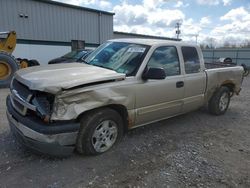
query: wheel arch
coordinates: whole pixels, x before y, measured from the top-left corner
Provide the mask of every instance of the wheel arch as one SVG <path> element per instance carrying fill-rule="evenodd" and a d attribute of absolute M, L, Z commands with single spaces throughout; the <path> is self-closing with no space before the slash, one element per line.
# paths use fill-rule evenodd
<path fill-rule="evenodd" d="M 215 91 L 211 97 L 208 102 L 208 110 L 211 114 L 216 115 L 220 115 L 224 114 L 227 110 L 230 102 L 230 99 L 233 93 L 233 86 L 231 85 L 225 84 L 223 85 L 222 85 L 218 88 Z M 220 105 L 221 98 L 223 93 L 224 93 L 226 92 L 228 93 L 228 97 L 226 107 L 223 109 L 221 109 L 219 105 Z"/>
<path fill-rule="evenodd" d="M 95 108 L 85 111 L 78 115 L 77 120 L 79 123 L 81 119 L 81 118 L 87 114 L 96 110 L 102 109 L 109 108 L 119 113 L 120 116 L 122 117 L 124 129 L 126 132 L 128 129 L 129 123 L 128 118 L 129 120 L 127 108 L 123 105 L 119 104 L 110 104 L 105 106 L 104 106 L 96 108 Z"/>
<path fill-rule="evenodd" d="M 232 96 L 235 91 L 235 84 L 231 81 L 224 81 L 226 82 L 222 83 L 221 87 L 227 87 L 230 91 L 230 92 Z"/>

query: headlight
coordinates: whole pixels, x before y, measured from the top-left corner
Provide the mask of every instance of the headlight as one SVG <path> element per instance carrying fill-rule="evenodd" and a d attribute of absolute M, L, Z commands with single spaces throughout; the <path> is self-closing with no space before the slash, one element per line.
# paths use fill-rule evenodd
<path fill-rule="evenodd" d="M 35 105 L 37 111 L 36 111 L 38 116 L 46 122 L 49 122 L 54 100 L 54 95 L 48 93 L 40 92 L 36 92 L 32 100 L 33 105 Z"/>
<path fill-rule="evenodd" d="M 62 116 L 66 113 L 67 109 L 65 104 L 64 103 L 62 99 L 57 99 L 55 102 L 54 107 L 54 111 L 57 115 L 58 116 Z"/>

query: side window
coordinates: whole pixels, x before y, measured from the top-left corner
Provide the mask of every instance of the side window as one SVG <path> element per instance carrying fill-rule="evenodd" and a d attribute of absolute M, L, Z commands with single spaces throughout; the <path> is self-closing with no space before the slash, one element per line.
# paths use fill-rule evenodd
<path fill-rule="evenodd" d="M 150 58 L 147 66 L 149 67 L 156 68 L 162 68 L 165 70 L 166 76 L 169 76 L 180 75 L 180 65 L 178 55 L 176 48 L 177 47 L 169 46 L 162 46 L 164 47 L 160 47 L 155 50 Z"/>
<path fill-rule="evenodd" d="M 197 51 L 195 47 L 181 47 L 184 60 L 185 70 L 186 74 L 196 73 L 200 72 L 200 62 Z"/>

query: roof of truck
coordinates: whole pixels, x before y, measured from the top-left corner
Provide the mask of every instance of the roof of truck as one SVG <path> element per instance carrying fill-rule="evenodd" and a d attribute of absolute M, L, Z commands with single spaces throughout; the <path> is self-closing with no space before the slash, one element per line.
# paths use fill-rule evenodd
<path fill-rule="evenodd" d="M 181 41 L 166 40 L 158 39 L 149 39 L 133 38 L 123 38 L 119 39 L 113 39 L 108 41 L 119 42 L 135 43 L 138 44 L 149 45 L 151 46 L 161 44 L 180 46 L 195 46 L 195 47 L 198 45 L 188 43 Z"/>

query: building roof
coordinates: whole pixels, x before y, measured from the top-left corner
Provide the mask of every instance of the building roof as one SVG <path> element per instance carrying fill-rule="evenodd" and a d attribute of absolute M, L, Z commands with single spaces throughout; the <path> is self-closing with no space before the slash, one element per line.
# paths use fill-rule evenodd
<path fill-rule="evenodd" d="M 147 35 L 142 34 L 130 33 L 115 31 L 114 30 L 114 34 L 116 34 L 127 35 L 128 37 L 128 38 L 132 36 L 138 37 L 142 37 L 156 39 L 168 40 L 181 41 L 181 39 L 172 38 L 159 36 Z"/>
<path fill-rule="evenodd" d="M 94 9 L 84 7 L 80 6 L 73 5 L 59 2 L 50 0 L 32 0 L 35 1 L 42 2 L 44 3 L 56 5 L 66 7 L 77 9 L 88 11 L 92 12 L 101 13 L 113 16 L 115 13 L 105 11 Z"/>

